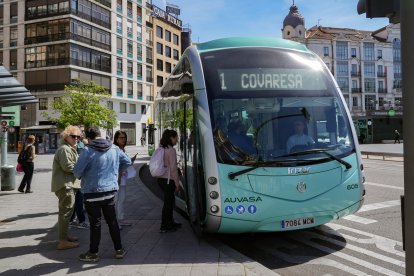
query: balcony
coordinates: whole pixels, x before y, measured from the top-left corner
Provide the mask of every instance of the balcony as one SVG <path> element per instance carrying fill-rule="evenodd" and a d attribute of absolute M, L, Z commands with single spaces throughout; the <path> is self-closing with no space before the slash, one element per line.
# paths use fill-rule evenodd
<path fill-rule="evenodd" d="M 397 79 L 401 79 L 402 78 L 402 74 L 400 73 L 394 73 L 394 78 Z"/>
<path fill-rule="evenodd" d="M 97 24 L 106 28 L 111 29 L 111 25 L 110 22 L 104 21 L 98 18 L 94 17 L 93 17 L 89 14 L 84 13 L 80 11 L 75 11 L 73 9 L 71 13 L 79 17 Z"/>
<path fill-rule="evenodd" d="M 362 92 L 361 88 L 353 88 L 351 89 L 352 93 L 361 93 Z"/>
<path fill-rule="evenodd" d="M 146 96 L 146 100 L 149 101 L 154 101 L 154 97 L 152 96 Z"/>
<path fill-rule="evenodd" d="M 43 36 L 30 37 L 26 37 L 25 40 L 25 45 L 41 43 L 56 41 L 61 40 L 67 40 L 71 38 L 71 34 L 69 33 L 59 33 L 55 34 L 51 34 Z"/>
<path fill-rule="evenodd" d="M 342 92 L 344 92 L 348 93 L 349 91 L 349 87 L 339 87 Z"/>
<path fill-rule="evenodd" d="M 360 72 L 352 71 L 351 72 L 351 77 L 359 77 L 360 76 Z"/>
<path fill-rule="evenodd" d="M 384 72 L 377 72 L 377 77 L 381 78 L 385 78 L 386 77 L 386 73 Z"/>
<path fill-rule="evenodd" d="M 385 88 L 378 88 L 378 93 L 387 93 L 387 89 Z"/>
<path fill-rule="evenodd" d="M 93 63 L 85 61 L 79 59 L 71 58 L 71 62 L 70 64 L 78 66 L 87 68 L 89 69 L 101 71 L 109 73 L 111 72 L 111 68 L 110 64 L 109 66 L 102 64 Z"/>

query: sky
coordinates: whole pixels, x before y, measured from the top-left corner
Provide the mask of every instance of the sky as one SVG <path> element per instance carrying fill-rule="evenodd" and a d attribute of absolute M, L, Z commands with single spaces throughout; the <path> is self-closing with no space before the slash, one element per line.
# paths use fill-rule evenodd
<path fill-rule="evenodd" d="M 183 21 L 183 25 L 189 24 L 192 31 L 192 42 L 204 42 L 218 38 L 234 36 L 260 36 L 281 37 L 281 30 L 283 26 L 283 20 L 289 12 L 289 9 L 292 4 L 292 0 L 152 0 L 153 4 L 165 10 L 166 2 L 180 6 L 181 12 L 179 18 Z M 333 27 L 350 28 L 371 31 L 376 30 L 388 25 L 388 19 L 368 19 L 364 15 L 358 15 L 356 9 L 358 0 L 295 0 L 295 5 L 297 5 L 300 12 L 305 19 L 305 28 L 310 28 L 315 25 L 319 24 L 326 27 Z"/>

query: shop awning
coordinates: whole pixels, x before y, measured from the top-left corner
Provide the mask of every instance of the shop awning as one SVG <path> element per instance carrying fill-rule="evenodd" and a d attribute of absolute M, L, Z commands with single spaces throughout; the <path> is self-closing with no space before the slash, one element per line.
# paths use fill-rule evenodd
<path fill-rule="evenodd" d="M 29 90 L 28 90 L 13 77 L 4 66 L 0 66 L 0 107 L 12 106 L 29 104 L 38 102 L 37 98 L 31 94 Z"/>

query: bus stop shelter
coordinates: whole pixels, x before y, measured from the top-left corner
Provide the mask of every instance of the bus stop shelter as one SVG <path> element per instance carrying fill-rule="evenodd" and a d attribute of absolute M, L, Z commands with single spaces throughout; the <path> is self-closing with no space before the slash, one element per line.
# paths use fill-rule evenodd
<path fill-rule="evenodd" d="M 39 102 L 25 87 L 16 80 L 4 66 L 0 66 L 0 121 L 2 121 L 0 135 L 1 159 L 1 191 L 14 190 L 16 185 L 15 180 L 15 166 L 7 164 L 7 146 L 8 132 L 7 125 L 3 123 L 3 119 L 8 116 L 2 112 L 1 108 L 8 106 L 17 106 Z"/>

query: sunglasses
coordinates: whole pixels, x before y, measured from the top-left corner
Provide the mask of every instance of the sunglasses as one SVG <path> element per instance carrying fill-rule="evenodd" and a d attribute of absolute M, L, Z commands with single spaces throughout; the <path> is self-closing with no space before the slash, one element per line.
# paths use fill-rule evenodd
<path fill-rule="evenodd" d="M 80 139 L 80 136 L 76 135 L 70 135 L 70 137 L 72 137 L 74 139 Z"/>

